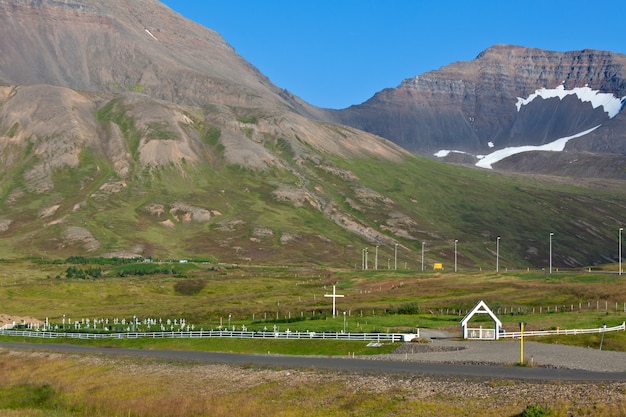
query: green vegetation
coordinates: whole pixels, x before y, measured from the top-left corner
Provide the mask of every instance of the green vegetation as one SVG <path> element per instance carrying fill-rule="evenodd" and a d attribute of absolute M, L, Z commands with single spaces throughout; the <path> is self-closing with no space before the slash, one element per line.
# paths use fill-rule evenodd
<path fill-rule="evenodd" d="M 144 275 L 167 274 L 181 274 L 188 271 L 196 269 L 196 266 L 186 263 L 137 263 L 133 264 L 128 264 L 116 266 L 111 269 L 111 273 L 115 274 L 120 277 L 124 277 L 130 275 L 135 275 L 140 276 Z"/>
<path fill-rule="evenodd" d="M 79 279 L 100 278 L 102 274 L 102 268 L 90 268 L 84 269 L 71 266 L 66 269 L 66 277 L 69 279 L 75 278 Z"/>
<path fill-rule="evenodd" d="M 9 386 L 0 386 L 0 410 L 7 409 L 35 409 L 52 410 L 58 406 L 58 393 L 48 384 L 38 385 L 25 383 Z"/>
<path fill-rule="evenodd" d="M 204 129 L 203 134 L 203 138 L 206 143 L 212 146 L 216 146 L 219 142 L 219 140 L 221 136 L 221 131 L 219 128 L 212 126 L 208 126 Z"/>
<path fill-rule="evenodd" d="M 121 103 L 121 99 L 113 99 L 95 113 L 96 119 L 102 123 L 114 123 L 118 125 L 123 135 L 127 142 L 128 149 L 132 154 L 135 160 L 138 156 L 137 151 L 141 135 L 136 129 L 134 119 L 126 114 L 127 110 Z"/>
<path fill-rule="evenodd" d="M 184 279 L 179 281 L 174 284 L 174 289 L 176 293 L 183 295 L 195 295 L 202 291 L 206 285 L 208 281 L 201 279 Z"/>
<path fill-rule="evenodd" d="M 10 138 L 13 138 L 17 132 L 17 131 L 19 128 L 19 123 L 17 122 L 15 122 L 8 131 L 6 135 L 7 136 Z"/>
<path fill-rule="evenodd" d="M 70 257 L 74 264 L 59 262 L 4 262 L 0 278 L 0 298 L 7 313 L 29 317 L 48 318 L 59 325 L 62 317 L 96 317 L 113 319 L 126 317 L 174 319 L 183 317 L 197 329 L 219 329 L 230 318 L 238 330 L 245 326 L 250 331 L 272 330 L 275 324 L 279 330 L 329 332 L 344 330 L 343 313 L 333 319 L 329 299 L 324 297 L 336 283 L 337 292 L 345 296 L 338 304 L 339 312 L 346 312 L 346 332 L 413 332 L 418 328 L 450 329 L 456 334 L 460 321 L 479 300 L 484 300 L 500 318 L 506 331 L 517 331 L 520 320 L 527 323 L 526 331 L 537 330 L 610 327 L 620 325 L 626 318 L 626 281 L 613 275 L 581 273 L 561 273 L 550 276 L 529 272 L 491 273 L 412 273 L 388 271 L 344 271 L 317 269 L 262 267 L 249 268 L 200 262 L 168 262 L 126 263 L 122 259 L 108 264 L 97 257 L 91 265 L 82 257 Z M 575 336 L 553 336 L 538 339 L 545 342 L 599 347 L 601 333 Z M 602 350 L 626 350 L 626 332 L 605 333 Z"/>
<path fill-rule="evenodd" d="M 122 85 L 118 83 L 113 83 L 112 86 L 116 89 L 120 91 L 133 91 L 139 93 L 143 91 L 145 87 L 142 85 L 128 86 L 130 85 Z"/>
<path fill-rule="evenodd" d="M 146 134 L 146 137 L 150 139 L 173 140 L 177 138 L 177 134 L 169 130 L 169 124 L 166 120 L 162 122 L 149 122 Z"/>
<path fill-rule="evenodd" d="M 551 414 L 549 410 L 545 408 L 538 404 L 534 404 L 527 406 L 527 407 L 520 415 L 520 417 L 541 417 L 548 416 Z"/>
<path fill-rule="evenodd" d="M 3 205 L 3 218 L 11 220 L 11 231 L 1 232 L 0 256 L 66 257 L 76 255 L 115 253 L 139 248 L 140 253 L 155 258 L 208 258 L 221 262 L 248 265 L 263 264 L 359 268 L 363 248 L 369 247 L 371 267 L 374 241 L 379 241 L 379 264 L 387 268 L 394 256 L 394 242 L 398 242 L 398 265 L 401 270 L 420 271 L 421 242 L 425 242 L 424 264 L 429 271 L 438 262 L 448 271 L 454 265 L 454 241 L 458 239 L 458 264 L 464 271 L 494 270 L 496 238 L 501 235 L 500 264 L 502 270 L 544 269 L 548 264 L 548 234 L 554 230 L 553 262 L 561 270 L 616 258 L 615 225 L 626 222 L 620 205 L 624 198 L 624 189 L 607 183 L 600 187 L 581 181 L 575 187 L 557 179 L 508 175 L 443 164 L 423 158 L 408 156 L 402 162 L 370 158 L 350 159 L 324 154 L 298 136 L 289 137 L 288 133 L 261 131 L 270 118 L 259 109 L 212 106 L 182 111 L 188 119 L 175 126 L 168 120 L 140 123 L 123 97 L 115 97 L 95 112 L 103 136 L 113 138 L 121 132 L 124 141 L 111 146 L 125 147 L 120 154 L 128 155 L 128 161 L 111 161 L 107 150 L 89 146 L 82 147 L 79 166 L 58 168 L 52 172 L 53 190 L 45 193 L 31 193 L 28 178 L 38 178 L 41 163 L 35 145 L 21 151 L 23 164 L 11 166 L 0 180 L 0 200 L 16 202 Z M 192 147 L 200 161 L 182 161 L 164 166 L 144 163 L 138 154 L 141 138 L 176 140 L 179 131 L 199 142 Z M 268 162 L 264 169 L 226 163 L 225 145 L 233 135 L 255 137 L 254 146 L 262 146 L 281 163 Z M 174 214 L 171 207 L 179 202 L 213 213 L 200 221 L 190 219 L 192 212 Z M 94 250 L 86 240 L 68 238 L 68 227 L 80 227 L 87 239 L 93 239 Z M 220 122 L 228 117 L 246 124 L 230 126 Z M 148 209 L 156 204 L 163 208 L 159 214 Z M 615 263 L 603 268 L 615 270 Z"/>
<path fill-rule="evenodd" d="M 24 317 L 49 318 L 52 324 L 60 323 L 64 314 L 76 321 L 83 317 L 146 317 L 181 318 L 201 329 L 219 328 L 220 322 L 253 330 L 272 329 L 298 331 L 339 331 L 344 325 L 343 316 L 332 318 L 329 299 L 323 297 L 334 284 L 344 297 L 337 304 L 341 312 L 346 311 L 347 332 L 392 331 L 412 332 L 416 327 L 444 329 L 455 333 L 464 314 L 480 299 L 485 299 L 509 330 L 515 330 L 521 320 L 527 323 L 527 329 L 612 326 L 625 321 L 626 281 L 613 274 L 561 273 L 549 276 L 535 272 L 475 273 L 388 271 L 368 271 L 260 266 L 248 267 L 201 262 L 141 263 L 78 256 L 62 260 L 0 260 L 0 297 L 3 313 Z M 53 355 L 23 352 L 0 356 L 3 377 L 0 383 L 0 413 L 4 415 L 55 416 L 97 415 L 104 416 L 135 415 L 139 416 L 272 415 L 300 416 L 467 415 L 468 406 L 476 416 L 548 416 L 599 415 L 614 417 L 623 415 L 624 399 L 615 394 L 607 401 L 605 386 L 589 384 L 568 385 L 511 381 L 436 380 L 423 375 L 395 377 L 375 375 L 354 375 L 308 369 L 301 370 L 176 363 L 142 359 Z M 394 351 L 397 346 L 367 347 L 367 343 L 328 340 L 212 339 L 109 339 L 105 340 L 18 338 L 33 343 L 66 343 L 138 349 L 194 350 L 264 354 L 319 355 L 374 355 Z M 535 339 L 549 343 L 570 344 L 599 348 L 599 334 Z M 103 270 L 98 280 L 51 279 L 68 268 Z M 626 332 L 605 333 L 602 350 L 626 350 Z M 119 271 L 132 271 L 144 265 L 148 268 L 184 268 L 176 273 L 119 276 Z M 2 336 L 0 341 L 17 341 L 12 337 Z M 577 392 L 571 397 L 563 392 Z"/>
<path fill-rule="evenodd" d="M 4 336 L 0 336 L 0 341 L 14 341 L 18 340 L 41 344 L 62 342 L 68 344 L 87 346 L 101 346 L 153 350 L 178 350 L 223 352 L 247 354 L 265 354 L 269 352 L 273 354 L 292 355 L 302 356 L 306 355 L 329 356 L 364 355 L 376 355 L 390 353 L 397 348 L 398 344 L 389 343 L 379 347 L 367 347 L 367 342 L 308 339 L 304 341 L 291 339 L 286 340 L 262 339 L 241 339 L 219 338 L 189 339 L 155 339 L 151 338 L 94 340 L 88 339 L 63 339 L 19 338 Z"/>

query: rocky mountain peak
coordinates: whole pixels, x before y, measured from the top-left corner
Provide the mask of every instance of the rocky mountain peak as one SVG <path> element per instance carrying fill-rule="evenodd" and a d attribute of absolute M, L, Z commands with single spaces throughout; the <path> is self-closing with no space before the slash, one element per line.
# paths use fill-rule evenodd
<path fill-rule="evenodd" d="M 626 55 L 588 49 L 563 53 L 510 45 L 494 45 L 479 54 L 474 60 L 455 63 L 405 80 L 397 87 L 383 90 L 364 103 L 347 109 L 327 112 L 325 118 L 380 135 L 414 152 L 429 156 L 447 150 L 465 154 L 464 160 L 475 163 L 479 157 L 501 149 L 530 145 L 546 145 L 557 140 L 589 131 L 575 140 L 578 151 L 598 149 L 589 138 L 605 135 L 610 126 L 623 123 L 619 114 L 626 91 Z M 602 148 L 618 154 L 625 153 L 626 133 L 616 133 L 610 144 L 604 139 Z M 598 106 L 596 98 L 606 101 L 606 105 Z M 520 101 L 530 105 L 519 106 Z M 610 129 L 615 133 L 621 129 Z"/>

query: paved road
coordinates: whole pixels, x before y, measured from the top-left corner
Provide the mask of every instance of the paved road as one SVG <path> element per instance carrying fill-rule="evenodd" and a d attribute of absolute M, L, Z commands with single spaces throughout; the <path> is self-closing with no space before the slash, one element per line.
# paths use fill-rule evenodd
<path fill-rule="evenodd" d="M 73 354 L 97 354 L 114 356 L 148 358 L 172 361 L 242 365 L 251 365 L 281 368 L 326 369 L 362 373 L 419 374 L 423 375 L 480 378 L 495 378 L 533 380 L 586 381 L 592 382 L 603 381 L 626 381 L 626 372 L 600 372 L 575 369 L 533 368 L 498 365 L 476 365 L 388 360 L 355 359 L 343 357 L 329 357 L 273 355 L 252 355 L 188 351 L 150 350 L 93 347 L 59 344 L 32 344 L 16 342 L 0 342 L 0 348 L 15 350 L 50 351 Z"/>

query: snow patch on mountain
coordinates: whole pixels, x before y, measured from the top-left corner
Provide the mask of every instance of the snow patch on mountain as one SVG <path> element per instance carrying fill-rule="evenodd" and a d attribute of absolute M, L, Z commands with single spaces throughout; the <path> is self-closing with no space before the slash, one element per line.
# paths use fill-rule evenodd
<path fill-rule="evenodd" d="M 446 157 L 451 153 L 468 154 L 468 152 L 461 151 L 457 150 L 441 150 L 433 154 L 435 157 L 442 158 Z"/>
<path fill-rule="evenodd" d="M 535 151 L 563 151 L 568 141 L 572 139 L 580 137 L 592 132 L 600 126 L 600 125 L 574 135 L 558 139 L 550 143 L 538 146 L 530 146 L 508 147 L 493 152 L 485 156 L 477 156 L 481 159 L 475 165 L 482 168 L 491 169 L 493 164 L 510 156 L 524 152 Z"/>
<path fill-rule="evenodd" d="M 538 98 L 548 99 L 558 97 L 561 101 L 565 96 L 572 95 L 576 95 L 579 100 L 583 102 L 590 102 L 594 109 L 601 106 L 608 115 L 609 119 L 615 117 L 620 111 L 622 107 L 622 102 L 626 97 L 621 99 L 616 97 L 610 93 L 602 93 L 597 90 L 593 90 L 586 85 L 583 87 L 577 87 L 567 91 L 563 85 L 559 85 L 558 87 L 551 89 L 542 88 L 537 90 L 525 99 L 520 97 L 517 98 L 516 106 L 519 113 L 521 106 L 526 105 Z"/>

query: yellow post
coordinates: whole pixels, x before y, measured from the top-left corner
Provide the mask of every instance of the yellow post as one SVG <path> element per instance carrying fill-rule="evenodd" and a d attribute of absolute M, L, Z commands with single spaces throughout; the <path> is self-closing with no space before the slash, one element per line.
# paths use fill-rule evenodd
<path fill-rule="evenodd" d="M 520 328 L 519 349 L 519 361 L 520 365 L 524 365 L 524 322 L 519 323 Z"/>

